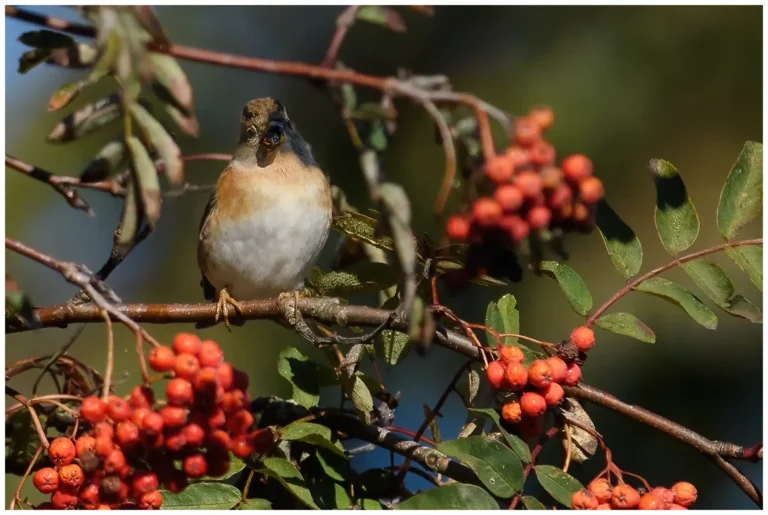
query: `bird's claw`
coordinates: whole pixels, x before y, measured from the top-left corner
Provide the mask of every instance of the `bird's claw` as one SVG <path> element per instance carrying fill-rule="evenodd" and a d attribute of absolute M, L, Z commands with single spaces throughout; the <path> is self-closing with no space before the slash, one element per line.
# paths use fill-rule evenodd
<path fill-rule="evenodd" d="M 238 302 L 231 297 L 225 289 L 222 289 L 219 294 L 214 322 L 218 323 L 221 317 L 223 318 L 225 326 L 230 332 L 231 330 L 229 319 L 229 309 L 228 305 L 230 305 L 234 308 L 238 315 L 242 315 L 242 310 Z"/>

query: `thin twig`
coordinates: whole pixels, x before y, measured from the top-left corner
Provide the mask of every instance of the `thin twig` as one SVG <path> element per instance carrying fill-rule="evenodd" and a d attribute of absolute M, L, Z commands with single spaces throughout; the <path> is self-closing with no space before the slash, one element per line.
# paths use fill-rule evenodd
<path fill-rule="evenodd" d="M 349 6 L 337 17 L 336 26 L 336 30 L 332 38 L 321 65 L 328 68 L 333 68 L 336 63 L 338 53 L 345 37 L 350 27 L 354 25 L 355 19 L 359 6 Z"/>
<path fill-rule="evenodd" d="M 66 353 L 82 333 L 86 326 L 84 323 L 77 329 L 75 331 L 64 346 L 56 353 L 52 355 L 48 362 L 44 366 L 34 383 L 32 389 L 32 397 L 36 396 L 38 386 L 45 375 L 49 370 L 58 360 L 62 356 Z"/>
<path fill-rule="evenodd" d="M 433 102 L 426 101 L 421 104 L 424 108 L 432 117 L 436 124 L 441 137 L 441 142 L 445 154 L 446 168 L 443 180 L 436 200 L 433 208 L 436 215 L 441 215 L 449 195 L 454 184 L 456 173 L 456 151 L 451 131 L 445 119 L 442 114 Z"/>
<path fill-rule="evenodd" d="M 94 216 L 94 212 L 88 203 L 78 195 L 79 194 L 67 184 L 56 181 L 54 174 L 40 168 L 33 166 L 6 154 L 5 161 L 6 166 L 25 174 L 34 179 L 46 183 L 50 186 L 64 198 L 70 206 L 86 213 L 90 216 Z"/>
<path fill-rule="evenodd" d="M 111 381 L 114 365 L 114 335 L 111 321 L 107 312 L 102 310 L 101 313 L 106 325 L 107 335 L 107 361 L 105 371 L 102 396 L 105 403 L 110 395 Z"/>
<path fill-rule="evenodd" d="M 41 444 L 46 450 L 49 448 L 50 444 L 36 412 L 33 406 L 27 398 L 19 392 L 7 385 L 5 385 L 5 394 L 11 396 L 14 398 L 26 407 L 30 413 L 33 424 L 40 440 Z"/>
<path fill-rule="evenodd" d="M 31 473 L 41 454 L 43 450 L 43 445 L 39 446 L 32 459 L 29 465 L 21 479 L 9 506 L 9 510 L 14 510 L 16 502 L 21 502 L 20 495 L 24 485 L 27 479 Z"/>

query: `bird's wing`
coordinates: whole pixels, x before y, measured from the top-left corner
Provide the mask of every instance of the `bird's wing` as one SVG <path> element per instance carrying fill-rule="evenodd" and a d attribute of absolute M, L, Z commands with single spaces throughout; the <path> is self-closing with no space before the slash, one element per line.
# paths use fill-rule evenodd
<path fill-rule="evenodd" d="M 202 264 L 200 260 L 200 246 L 205 238 L 208 230 L 211 214 L 216 208 L 216 193 L 214 190 L 207 204 L 202 217 L 200 225 L 198 247 L 198 261 L 202 272 Z M 203 290 L 204 298 L 209 301 L 213 301 L 216 297 L 216 291 L 214 287 L 207 279 L 203 273 L 201 273 L 201 279 L 200 284 Z"/>

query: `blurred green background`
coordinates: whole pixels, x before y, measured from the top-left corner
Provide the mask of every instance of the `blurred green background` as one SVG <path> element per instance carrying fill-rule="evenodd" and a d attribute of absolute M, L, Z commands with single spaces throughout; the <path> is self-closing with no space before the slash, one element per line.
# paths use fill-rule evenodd
<path fill-rule="evenodd" d="M 524 114 L 532 104 L 550 104 L 557 118 L 548 136 L 561 156 L 578 151 L 591 157 L 607 189 L 607 197 L 644 243 L 644 271 L 668 261 L 653 228 L 654 187 L 645 165 L 652 158 L 664 158 L 679 167 L 703 224 L 695 250 L 722 242 L 715 225 L 716 206 L 724 179 L 746 140 L 762 141 L 762 7 L 439 7 L 431 19 L 400 8 L 409 29 L 406 35 L 359 22 L 350 32 L 339 55 L 346 64 L 369 74 L 392 75 L 401 67 L 422 74 L 447 73 L 457 90 L 469 91 L 511 113 Z M 588 382 L 686 425 L 711 438 L 748 445 L 762 439 L 762 327 L 722 313 L 717 332 L 704 329 L 671 304 L 654 297 L 632 293 L 615 308 L 634 313 L 656 331 L 657 343 L 652 346 L 602 331 L 584 374 Z M 201 133 L 197 140 L 179 136 L 183 153 L 230 152 L 236 142 L 240 107 L 252 97 L 279 97 L 311 146 L 319 163 L 359 206 L 368 202 L 355 154 L 329 94 L 305 80 L 181 62 L 193 86 Z M 198 7 L 157 7 L 170 39 L 177 43 L 245 55 L 320 63 L 341 7 Z M 46 112 L 47 99 L 61 84 L 80 77 L 80 73 L 42 66 L 23 76 L 15 71 L 23 47 L 15 40 L 32 26 L 6 18 L 6 152 L 56 173 L 77 176 L 100 146 L 116 134 L 118 124 L 82 141 L 61 146 L 48 145 L 44 138 L 62 114 Z M 93 219 L 68 207 L 52 190 L 9 170 L 6 175 L 6 233 L 42 251 L 97 269 L 107 257 L 121 204 L 103 193 L 83 191 L 98 215 Z M 195 248 L 198 226 L 208 193 L 190 193 L 164 203 L 159 229 L 110 277 L 109 284 L 128 302 L 202 302 Z M 700 489 L 698 508 L 751 508 L 751 502 L 707 458 L 667 437 L 601 408 L 587 407 L 619 466 L 663 486 L 687 479 Z M 389 178 L 403 184 L 413 202 L 414 230 L 439 236 L 431 209 L 444 169 L 442 150 L 434 142 L 434 128 L 425 112 L 399 99 L 400 127 L 385 158 Z M 230 333 L 220 326 L 201 333 L 220 342 L 230 360 L 251 374 L 251 395 L 290 395 L 290 386 L 276 373 L 277 354 L 291 344 L 310 354 L 319 355 L 295 335 L 273 323 L 255 321 Z M 383 370 L 387 389 L 402 392 L 396 424 L 414 429 L 422 422 L 422 404 L 433 405 L 463 359 L 434 346 L 424 357 L 413 354 L 397 367 Z M 522 333 L 550 341 L 563 338 L 579 321 L 552 280 L 529 277 L 508 289 L 518 297 Z M 599 234 L 570 238 L 571 265 L 584 277 L 598 306 L 623 284 L 604 250 Z M 53 272 L 7 252 L 7 269 L 38 306 L 64 302 L 76 291 Z M 5 362 L 58 350 L 75 328 L 8 336 Z M 482 320 L 486 304 L 508 290 L 477 287 L 454 298 L 442 298 L 466 320 Z M 138 376 L 131 333 L 119 327 L 116 333 L 118 365 L 118 393 L 125 393 Z M 88 326 L 71 352 L 94 367 L 104 368 L 104 325 Z M 455 438 L 465 416 L 459 399 L 451 398 L 440 421 L 444 439 Z M 197 184 L 214 183 L 223 163 L 198 162 L 187 165 L 187 180 Z M 714 257 L 732 274 L 737 290 L 762 307 L 761 295 L 727 258 Z M 389 454 L 378 451 L 355 458 L 359 467 L 388 466 Z M 192 326 L 148 326 L 161 342 Z M 603 466 L 601 458 L 570 471 L 587 481 Z M 11 380 L 14 387 L 27 394 L 35 377 L 34 373 Z M 760 464 L 739 464 L 759 486 L 763 484 Z M 552 443 L 541 458 L 561 465 L 562 449 Z M 86 92 L 75 107 L 106 93 L 110 87 L 100 85 Z M 37 10 L 77 20 L 69 9 L 44 7 Z M 758 220 L 742 232 L 742 237 L 759 237 L 763 230 Z M 320 263 L 327 268 L 337 236 L 333 234 Z M 665 276 L 693 288 L 683 273 L 674 270 Z M 414 475 L 407 486 L 424 489 L 428 484 Z M 7 501 L 18 478 L 6 476 Z M 30 486 L 23 491 L 40 499 Z"/>

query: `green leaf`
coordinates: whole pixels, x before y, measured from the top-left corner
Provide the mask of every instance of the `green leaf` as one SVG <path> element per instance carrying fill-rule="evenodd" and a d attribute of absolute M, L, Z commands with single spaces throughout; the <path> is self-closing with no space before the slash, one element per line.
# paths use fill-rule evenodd
<path fill-rule="evenodd" d="M 199 123 L 194 114 L 185 114 L 172 104 L 165 104 L 164 107 L 165 111 L 178 127 L 186 134 L 193 137 L 199 137 Z"/>
<path fill-rule="evenodd" d="M 643 259 L 643 252 L 641 243 L 634 232 L 619 216 L 605 200 L 601 200 L 597 205 L 596 214 L 596 223 L 609 255 L 615 266 L 626 280 L 638 273 L 641 267 Z"/>
<path fill-rule="evenodd" d="M 762 315 L 760 310 L 744 297 L 735 293 L 735 289 L 732 283 L 721 267 L 703 258 L 699 258 L 682 264 L 681 267 L 705 294 L 722 309 L 736 316 L 742 317 L 754 322 L 762 322 Z"/>
<path fill-rule="evenodd" d="M 509 333 L 512 334 L 519 334 L 519 313 L 516 307 L 517 302 L 514 296 L 510 294 L 506 294 L 499 299 L 498 303 L 493 302 L 489 303 L 486 313 L 485 325 L 490 328 L 501 334 Z M 501 342 L 505 345 L 514 345 L 520 348 L 523 352 L 525 356 L 525 364 L 528 364 L 534 360 L 544 355 L 541 352 L 534 350 L 526 345 L 520 343 L 516 337 L 504 337 Z M 486 331 L 486 339 L 490 347 L 496 347 L 496 338 L 491 334 Z"/>
<path fill-rule="evenodd" d="M 395 365 L 400 361 L 407 356 L 411 349 L 410 340 L 409 335 L 398 331 L 390 330 L 383 330 L 376 340 L 375 345 L 376 354 L 388 364 Z"/>
<path fill-rule="evenodd" d="M 367 5 L 359 8 L 357 12 L 356 19 L 385 27 L 392 31 L 401 33 L 406 31 L 406 26 L 401 16 L 392 8 L 374 5 Z"/>
<path fill-rule="evenodd" d="M 718 322 L 717 316 L 696 297 L 686 289 L 679 285 L 666 279 L 658 277 L 654 277 L 643 282 L 637 286 L 637 290 L 666 298 L 666 299 L 676 303 L 685 310 L 688 315 L 701 325 L 709 329 L 713 330 L 717 328 Z"/>
<path fill-rule="evenodd" d="M 271 502 L 266 499 L 258 498 L 254 498 L 252 499 L 248 499 L 237 507 L 238 510 L 271 510 Z"/>
<path fill-rule="evenodd" d="M 48 30 L 41 30 L 23 33 L 17 40 L 28 46 L 39 49 L 50 49 L 65 48 L 75 44 L 75 40 L 64 34 Z"/>
<path fill-rule="evenodd" d="M 166 102 L 170 102 L 186 114 L 191 114 L 194 109 L 192 88 L 183 70 L 176 59 L 169 55 L 158 53 L 149 53 L 149 60 L 155 82 L 154 88 L 160 98 Z"/>
<path fill-rule="evenodd" d="M 401 510 L 499 510 L 499 504 L 485 490 L 478 486 L 466 484 L 454 483 L 430 489 L 414 496 L 396 505 L 395 509 Z"/>
<path fill-rule="evenodd" d="M 339 296 L 363 292 L 372 292 L 384 290 L 396 284 L 397 280 L 394 270 L 389 264 L 368 262 L 358 263 L 342 271 L 333 271 L 323 275 L 313 282 L 314 286 L 322 296 Z"/>
<path fill-rule="evenodd" d="M 276 479 L 298 499 L 305 505 L 313 509 L 319 509 L 313 499 L 301 473 L 291 462 L 285 459 L 276 457 L 269 457 L 264 460 L 263 464 L 265 468 L 258 471 Z"/>
<path fill-rule="evenodd" d="M 348 460 L 346 456 L 342 459 L 335 454 L 325 451 L 324 448 L 318 448 L 315 455 L 325 474 L 336 481 L 342 482 L 350 480 L 353 474 Z"/>
<path fill-rule="evenodd" d="M 5 432 L 5 457 L 6 473 L 12 473 L 22 477 L 40 445 L 40 440 L 34 426 L 30 413 L 26 408 L 16 411 L 6 419 Z M 38 417 L 45 428 L 47 418 L 45 414 L 38 412 Z"/>
<path fill-rule="evenodd" d="M 19 59 L 18 73 L 25 74 L 38 65 L 51 57 L 52 51 L 48 49 L 35 49 L 24 52 Z"/>
<path fill-rule="evenodd" d="M 54 128 L 47 137 L 48 141 L 52 143 L 60 143 L 73 141 L 88 135 L 120 118 L 120 103 L 118 95 L 112 95 L 87 105 L 62 119 Z"/>
<path fill-rule="evenodd" d="M 763 289 L 763 250 L 762 245 L 746 245 L 737 247 L 726 247 L 725 252 L 731 259 L 735 263 L 741 268 L 760 291 Z"/>
<path fill-rule="evenodd" d="M 217 477 L 209 476 L 205 476 L 195 481 L 201 482 L 204 481 L 224 481 L 241 472 L 245 469 L 246 465 L 241 459 L 237 457 L 230 453 L 230 466 L 228 471 L 222 475 Z"/>
<path fill-rule="evenodd" d="M 145 217 L 149 226 L 153 229 L 160 217 L 161 204 L 162 200 L 158 175 L 155 166 L 151 159 L 147 150 L 141 141 L 135 136 L 131 136 L 126 142 L 131 156 L 134 169 L 136 174 L 143 211 Z"/>
<path fill-rule="evenodd" d="M 363 380 L 359 375 L 355 375 L 350 378 L 343 378 L 342 385 L 347 396 L 366 424 L 370 424 L 371 417 L 370 413 L 373 408 L 373 399 L 370 390 Z"/>
<path fill-rule="evenodd" d="M 687 249 L 694 243 L 698 235 L 700 227 L 699 219 L 695 208 L 688 195 L 685 185 L 676 168 L 669 162 L 659 159 L 655 159 L 650 162 L 650 169 L 653 174 L 657 194 L 655 214 L 656 227 L 662 243 L 668 253 L 674 256 Z"/>
<path fill-rule="evenodd" d="M 731 240 L 739 230 L 757 216 L 762 206 L 763 156 L 763 145 L 749 140 L 744 146 L 741 153 L 732 168 L 727 178 L 721 194 L 717 212 L 717 224 L 720 232 L 726 240 Z"/>
<path fill-rule="evenodd" d="M 570 508 L 571 498 L 575 492 L 585 487 L 577 480 L 557 467 L 546 465 L 539 465 L 534 468 L 537 479 L 543 488 L 557 501 Z"/>
<path fill-rule="evenodd" d="M 456 388 L 457 393 L 460 395 L 466 408 L 469 408 L 474 405 L 474 401 L 478 394 L 481 382 L 479 374 L 476 370 L 470 369 L 464 377 L 457 383 Z"/>
<path fill-rule="evenodd" d="M 486 326 L 500 333 L 504 333 L 503 326 L 503 322 L 501 317 L 501 313 L 496 302 L 491 301 L 488 305 L 486 310 L 485 323 Z M 489 347 L 494 348 L 497 346 L 497 341 L 494 335 L 489 332 L 486 332 L 486 339 Z"/>
<path fill-rule="evenodd" d="M 227 510 L 233 508 L 241 499 L 241 492 L 234 486 L 222 483 L 217 483 L 208 482 L 192 484 L 180 492 L 175 494 L 165 490 L 160 490 L 163 498 L 162 510 Z"/>
<path fill-rule="evenodd" d="M 58 89 L 52 96 L 49 101 L 48 106 L 48 111 L 57 111 L 68 105 L 80 92 L 84 86 L 88 85 L 88 81 L 77 81 L 68 83 Z"/>
<path fill-rule="evenodd" d="M 316 478 L 310 488 L 313 496 L 324 509 L 333 510 L 345 510 L 349 508 L 352 502 L 343 485 L 321 476 Z"/>
<path fill-rule="evenodd" d="M 656 339 L 654 332 L 634 315 L 627 313 L 611 313 L 600 317 L 594 322 L 598 327 L 614 333 L 631 337 L 647 343 L 655 343 Z"/>
<path fill-rule="evenodd" d="M 310 408 L 318 405 L 319 399 L 318 366 L 309 358 L 294 347 L 289 347 L 280 353 L 278 361 L 278 374 L 290 382 L 293 388 L 292 399 L 305 408 Z"/>
<path fill-rule="evenodd" d="M 126 193 L 123 204 L 123 209 L 118 230 L 116 230 L 114 238 L 115 249 L 119 255 L 124 256 L 130 251 L 140 226 L 139 205 L 138 195 L 136 193 L 136 181 L 133 174 L 129 179 L 126 189 Z"/>
<path fill-rule="evenodd" d="M 163 126 L 145 109 L 140 105 L 136 103 L 131 105 L 131 112 L 134 118 L 145 133 L 148 141 L 154 146 L 158 153 L 160 159 L 164 165 L 164 172 L 170 184 L 177 186 L 183 184 L 184 180 L 184 166 L 181 157 L 181 152 L 177 144 Z"/>
<path fill-rule="evenodd" d="M 333 228 L 342 233 L 352 237 L 356 238 L 377 248 L 390 251 L 394 251 L 394 244 L 391 237 L 377 235 L 376 226 L 377 220 L 368 216 L 358 213 L 348 212 L 333 218 L 332 223 Z"/>
<path fill-rule="evenodd" d="M 294 422 L 284 427 L 280 432 L 280 437 L 284 440 L 296 440 L 305 442 L 311 445 L 327 449 L 342 457 L 347 458 L 340 443 L 333 443 L 331 430 L 327 427 L 318 424 L 306 422 Z"/>
<path fill-rule="evenodd" d="M 437 450 L 457 459 L 471 468 L 489 491 L 494 495 L 501 498 L 509 498 L 522 489 L 523 481 L 523 468 L 520 459 L 508 448 L 499 442 L 486 436 L 469 436 L 469 437 L 457 440 L 442 442 L 436 445 Z"/>
<path fill-rule="evenodd" d="M 528 446 L 521 438 L 506 431 L 502 425 L 498 412 L 494 409 L 490 408 L 484 409 L 469 409 L 468 411 L 482 416 L 493 421 L 496 426 L 502 434 L 512 450 L 523 462 L 528 463 L 531 461 L 531 454 Z"/>
<path fill-rule="evenodd" d="M 521 499 L 523 504 L 527 510 L 546 510 L 546 506 L 532 496 L 523 496 Z"/>
<path fill-rule="evenodd" d="M 376 500 L 372 499 L 365 498 L 360 501 L 360 505 L 363 510 L 383 510 L 384 508 L 380 502 Z M 394 509 L 398 509 L 397 507 Z"/>
<path fill-rule="evenodd" d="M 116 173 L 125 160 L 125 152 L 126 148 L 123 141 L 113 141 L 106 144 L 94 157 L 94 158 L 80 174 L 80 180 L 83 182 L 95 182 L 103 180 Z"/>
<path fill-rule="evenodd" d="M 591 309 L 593 304 L 593 300 L 585 282 L 574 270 L 566 265 L 558 263 L 554 261 L 542 261 L 539 268 L 557 281 L 567 298 L 573 310 L 584 317 Z"/>

